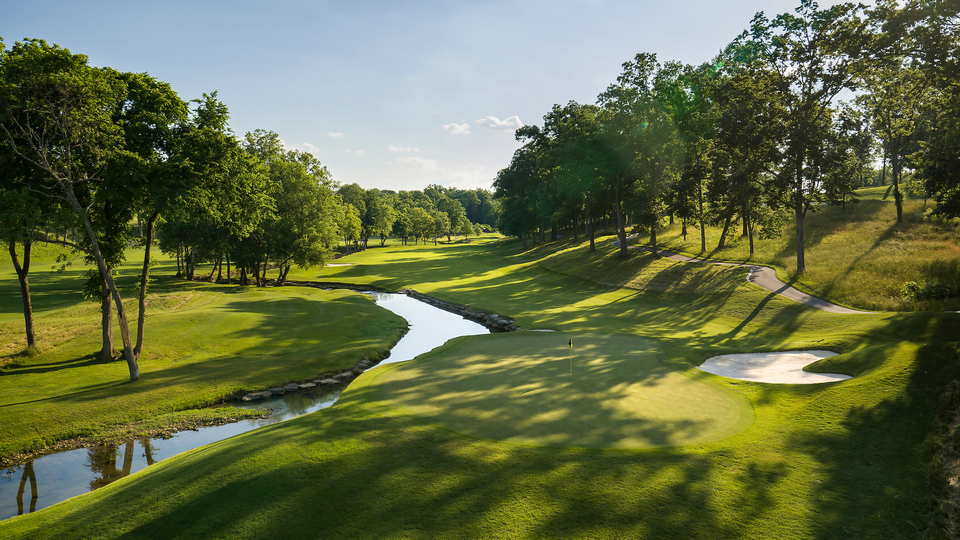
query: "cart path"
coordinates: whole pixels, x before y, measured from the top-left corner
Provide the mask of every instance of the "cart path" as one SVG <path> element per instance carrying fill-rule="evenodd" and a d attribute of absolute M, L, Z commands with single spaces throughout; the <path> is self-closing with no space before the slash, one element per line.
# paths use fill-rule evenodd
<path fill-rule="evenodd" d="M 657 252 L 660 256 L 681 262 L 704 263 L 726 266 L 744 267 L 749 268 L 748 281 L 765 289 L 790 299 L 821 310 L 833 313 L 850 314 L 863 314 L 872 312 L 856 310 L 835 304 L 803 292 L 779 280 L 774 269 L 766 266 L 742 263 L 721 262 L 697 258 L 658 249 Z M 629 249 L 640 249 L 652 252 L 652 248 L 645 246 L 628 246 Z"/>

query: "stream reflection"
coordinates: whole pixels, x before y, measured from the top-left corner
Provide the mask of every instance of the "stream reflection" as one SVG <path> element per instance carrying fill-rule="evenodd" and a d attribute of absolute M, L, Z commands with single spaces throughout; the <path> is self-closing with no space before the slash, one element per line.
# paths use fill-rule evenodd
<path fill-rule="evenodd" d="M 320 410 L 335 404 L 346 383 L 261 401 L 234 405 L 241 408 L 270 410 L 268 418 L 245 420 L 230 424 L 180 432 L 167 439 L 140 439 L 118 444 L 98 446 L 46 455 L 9 468 L 0 472 L 0 520 L 44 508 L 66 499 L 104 486 L 168 457 L 274 423 Z M 454 337 L 490 333 L 481 325 L 401 294 L 369 293 L 377 304 L 407 319 L 410 326 L 408 333 L 391 349 L 391 356 L 383 362 L 398 362 L 412 359 L 439 346 Z M 44 481 L 43 492 L 38 489 L 38 478 Z M 28 483 L 30 491 L 29 505 L 25 505 Z"/>

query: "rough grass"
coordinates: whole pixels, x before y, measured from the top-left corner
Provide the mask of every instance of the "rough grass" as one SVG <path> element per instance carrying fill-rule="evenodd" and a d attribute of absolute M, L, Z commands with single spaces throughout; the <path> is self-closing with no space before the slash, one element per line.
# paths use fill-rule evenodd
<path fill-rule="evenodd" d="M 930 218 L 931 202 L 926 203 L 921 199 L 907 199 L 904 204 L 904 224 L 897 225 L 892 194 L 884 198 L 886 188 L 868 188 L 859 204 L 847 204 L 847 208 L 824 206 L 807 215 L 804 227 L 807 272 L 798 276 L 796 270 L 795 223 L 790 215 L 778 238 L 765 240 L 756 238 L 754 258 L 749 258 L 749 244 L 745 238 L 734 237 L 723 250 L 716 250 L 720 232 L 719 228 L 707 227 L 707 258 L 737 262 L 754 262 L 775 266 L 781 279 L 814 295 L 845 305 L 868 310 L 960 310 L 960 298 L 931 301 L 916 301 L 904 295 L 904 285 L 910 281 L 953 283 L 960 281 L 960 229 L 955 221 L 943 221 Z M 699 230 L 689 226 L 687 240 L 682 240 L 680 224 L 676 224 L 660 234 L 663 248 L 696 256 L 700 250 Z M 641 236 L 639 243 L 646 243 L 646 238 Z"/>
<path fill-rule="evenodd" d="M 12 538 L 261 538 L 281 532 L 289 537 L 446 538 L 834 538 L 909 538 L 935 535 L 936 491 L 930 484 L 930 446 L 927 441 L 945 384 L 957 378 L 960 364 L 956 345 L 960 316 L 942 313 L 825 314 L 737 281 L 721 293 L 696 296 L 668 289 L 656 292 L 614 287 L 547 269 L 546 253 L 517 253 L 515 246 L 478 243 L 450 246 L 388 246 L 348 257 L 353 266 L 300 273 L 298 278 L 363 282 L 387 288 L 410 287 L 457 302 L 512 315 L 526 328 L 552 328 L 576 335 L 623 335 L 655 343 L 669 362 L 692 367 L 713 354 L 810 348 L 834 350 L 828 370 L 856 376 L 840 384 L 770 385 L 703 376 L 750 401 L 755 422 L 735 435 L 714 441 L 652 449 L 585 449 L 551 448 L 477 438 L 442 427 L 429 418 L 371 400 L 364 383 L 377 373 L 363 374 L 330 409 L 225 440 L 170 459 L 99 490 L 32 514 L 0 523 L 0 536 Z M 650 283 L 655 266 L 639 254 L 631 259 L 638 282 Z M 449 349 L 427 363 L 443 363 Z"/>
<path fill-rule="evenodd" d="M 140 362 L 141 380 L 130 384 L 125 361 L 101 363 L 93 357 L 100 348 L 99 305 L 82 300 L 78 292 L 81 268 L 53 274 L 37 264 L 32 281 L 38 338 L 43 354 L 34 357 L 18 354 L 25 346 L 18 285 L 12 271 L 0 278 L 0 288 L 9 294 L 0 295 L 0 342 L 8 365 L 0 372 L 0 458 L 48 447 L 66 439 L 107 437 L 116 427 L 140 423 L 161 415 L 221 402 L 239 393 L 314 377 L 320 373 L 350 367 L 364 357 L 375 358 L 398 338 L 406 321 L 376 306 L 369 298 L 347 291 L 324 291 L 308 288 L 254 288 L 186 282 L 172 277 L 169 260 L 160 263 L 147 310 L 145 348 Z M 135 268 L 123 267 L 119 275 L 134 333 L 137 309 L 134 293 Z M 121 347 L 119 329 L 115 329 L 115 347 Z"/>

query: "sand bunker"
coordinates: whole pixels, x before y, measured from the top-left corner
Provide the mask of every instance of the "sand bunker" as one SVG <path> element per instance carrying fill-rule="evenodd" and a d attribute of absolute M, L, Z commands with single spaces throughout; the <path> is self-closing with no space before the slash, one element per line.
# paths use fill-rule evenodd
<path fill-rule="evenodd" d="M 809 351 L 797 351 L 762 353 L 734 354 L 712 357 L 699 366 L 701 370 L 714 374 L 734 379 L 757 382 L 785 384 L 810 384 L 842 381 L 853 377 L 847 375 L 827 373 L 814 373 L 803 371 L 803 367 L 817 361 L 838 354 L 829 351 L 813 350 Z"/>

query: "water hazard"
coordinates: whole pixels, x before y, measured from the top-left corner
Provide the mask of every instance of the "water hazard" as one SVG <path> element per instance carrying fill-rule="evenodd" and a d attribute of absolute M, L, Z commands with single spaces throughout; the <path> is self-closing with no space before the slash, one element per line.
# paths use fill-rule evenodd
<path fill-rule="evenodd" d="M 0 519 L 32 512 L 80 494 L 96 489 L 171 456 L 267 425 L 326 408 L 335 403 L 346 384 L 319 388 L 310 391 L 237 406 L 254 409 L 259 408 L 271 410 L 268 418 L 246 420 L 231 424 L 178 433 L 167 439 L 144 439 L 113 445 L 91 447 L 47 455 L 3 471 L 0 475 Z M 384 363 L 410 360 L 443 344 L 454 337 L 489 333 L 482 325 L 404 295 L 380 293 L 366 293 L 374 297 L 377 304 L 405 318 L 410 326 L 408 333 L 397 343 Z"/>

